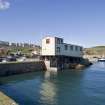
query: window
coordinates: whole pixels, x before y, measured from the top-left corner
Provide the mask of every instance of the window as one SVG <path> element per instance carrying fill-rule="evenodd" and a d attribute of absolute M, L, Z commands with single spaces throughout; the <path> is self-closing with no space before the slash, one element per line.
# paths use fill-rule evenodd
<path fill-rule="evenodd" d="M 57 53 L 60 53 L 60 47 L 57 47 Z"/>
<path fill-rule="evenodd" d="M 63 43 L 63 39 L 59 38 L 56 39 L 57 44 L 62 44 Z"/>
<path fill-rule="evenodd" d="M 63 46 L 65 47 L 65 50 L 68 50 L 68 45 Z"/>
<path fill-rule="evenodd" d="M 57 39 L 57 43 L 60 44 L 60 39 Z"/>
<path fill-rule="evenodd" d="M 77 51 L 78 50 L 78 46 L 75 46 L 75 50 Z"/>
<path fill-rule="evenodd" d="M 71 45 L 70 48 L 70 50 L 73 50 L 73 45 Z"/>
<path fill-rule="evenodd" d="M 80 49 L 81 52 L 83 50 L 81 46 Z"/>
<path fill-rule="evenodd" d="M 49 44 L 50 43 L 50 39 L 46 39 L 46 44 Z"/>
<path fill-rule="evenodd" d="M 63 39 L 61 39 L 61 45 L 63 43 Z"/>

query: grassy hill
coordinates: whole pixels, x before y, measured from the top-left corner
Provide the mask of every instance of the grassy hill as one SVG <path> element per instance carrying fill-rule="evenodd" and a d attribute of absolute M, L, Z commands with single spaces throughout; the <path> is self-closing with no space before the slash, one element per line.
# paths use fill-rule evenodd
<path fill-rule="evenodd" d="M 86 48 L 84 50 L 85 54 L 88 55 L 105 55 L 105 46 L 94 46 L 96 47 Z"/>
<path fill-rule="evenodd" d="M 40 46 L 37 46 L 33 48 L 27 47 L 2 47 L 2 49 L 0 49 L 0 57 L 6 56 L 12 54 L 16 53 L 17 51 L 21 51 L 22 54 L 25 54 L 30 55 L 32 51 L 35 51 L 40 52 L 41 49 Z"/>

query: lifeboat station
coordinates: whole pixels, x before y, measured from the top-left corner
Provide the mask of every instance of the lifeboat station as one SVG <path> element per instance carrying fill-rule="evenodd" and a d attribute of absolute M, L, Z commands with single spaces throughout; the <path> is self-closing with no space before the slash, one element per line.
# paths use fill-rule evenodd
<path fill-rule="evenodd" d="M 64 42 L 63 38 L 53 37 L 46 37 L 42 39 L 42 46 L 41 59 L 44 60 L 46 67 L 47 70 L 53 70 L 57 71 L 55 70 L 69 69 L 69 67 L 72 63 L 73 64 L 81 62 L 82 58 L 83 60 L 83 47 L 78 45 L 69 44 L 65 43 Z"/>

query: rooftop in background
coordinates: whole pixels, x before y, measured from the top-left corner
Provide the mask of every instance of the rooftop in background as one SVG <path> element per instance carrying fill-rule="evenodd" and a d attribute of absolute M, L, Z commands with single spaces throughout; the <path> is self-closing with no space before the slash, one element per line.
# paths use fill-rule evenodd
<path fill-rule="evenodd" d="M 4 41 L 0 41 L 0 47 L 10 47 L 8 46 L 13 47 L 41 47 L 37 45 L 36 44 L 28 43 L 15 43 Z"/>

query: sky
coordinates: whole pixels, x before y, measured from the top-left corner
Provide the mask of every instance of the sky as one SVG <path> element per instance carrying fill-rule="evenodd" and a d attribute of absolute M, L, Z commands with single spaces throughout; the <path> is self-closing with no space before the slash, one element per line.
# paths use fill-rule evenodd
<path fill-rule="evenodd" d="M 41 39 L 46 36 L 55 36 L 59 37 L 64 38 L 64 42 L 69 43 L 81 45 L 85 47 L 90 47 L 100 45 L 105 45 L 105 0 L 0 0 L 0 40 L 8 41 L 13 42 L 25 42 L 32 43 L 41 44 Z"/>

